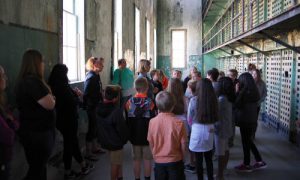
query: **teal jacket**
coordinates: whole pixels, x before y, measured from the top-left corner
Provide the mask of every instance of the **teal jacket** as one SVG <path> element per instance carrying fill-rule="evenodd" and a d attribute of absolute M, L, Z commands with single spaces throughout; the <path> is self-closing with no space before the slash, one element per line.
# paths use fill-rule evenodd
<path fill-rule="evenodd" d="M 134 75 L 132 71 L 128 68 L 123 68 L 125 69 L 117 69 L 114 71 L 112 84 L 116 85 L 120 85 L 122 89 L 122 91 L 131 90 L 133 88 L 134 80 Z"/>

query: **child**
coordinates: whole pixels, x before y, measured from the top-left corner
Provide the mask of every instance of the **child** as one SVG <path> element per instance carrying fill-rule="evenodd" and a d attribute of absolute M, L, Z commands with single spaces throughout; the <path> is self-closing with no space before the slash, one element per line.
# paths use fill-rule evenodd
<path fill-rule="evenodd" d="M 161 82 L 159 81 L 159 77 L 160 75 L 158 70 L 152 70 L 150 73 L 151 78 L 151 82 L 154 88 L 153 91 L 154 95 L 154 99 L 155 98 L 157 94 L 163 90 L 163 88 Z"/>
<path fill-rule="evenodd" d="M 218 81 L 220 85 L 220 93 L 218 99 L 219 121 L 215 123 L 215 153 L 218 157 L 218 169 L 217 178 L 221 180 L 225 179 L 223 173 L 226 168 L 228 162 L 229 156 L 229 150 L 228 141 L 229 139 L 232 135 L 232 102 L 233 104 L 235 98 L 234 87 L 232 80 L 228 77 L 221 77 Z"/>
<path fill-rule="evenodd" d="M 174 96 L 170 92 L 162 91 L 157 95 L 156 100 L 159 113 L 156 117 L 151 120 L 149 124 L 148 139 L 152 153 L 154 157 L 155 163 L 155 179 L 162 180 L 166 179 L 179 180 L 185 180 L 184 169 L 183 161 L 186 148 L 186 144 L 187 140 L 185 126 L 184 128 L 184 123 L 173 114 L 172 111 L 175 105 L 175 100 Z"/>
<path fill-rule="evenodd" d="M 99 140 L 103 147 L 103 148 L 108 149 L 110 153 L 111 169 L 111 180 L 122 180 L 122 168 L 123 150 L 123 146 L 126 144 L 129 134 L 124 115 L 124 110 L 118 106 L 119 97 L 119 93 L 120 89 L 116 86 L 107 86 L 105 90 L 104 101 L 102 105 L 98 109 L 98 115 L 100 119 L 99 121 Z"/>
<path fill-rule="evenodd" d="M 150 180 L 151 172 L 151 164 L 152 156 L 147 139 L 148 128 L 150 119 L 154 117 L 154 104 L 152 100 L 149 96 L 147 98 L 148 83 L 146 78 L 141 77 L 135 80 L 135 87 L 137 94 L 133 97 L 128 100 L 126 104 L 126 109 L 128 113 L 128 123 L 130 131 L 130 137 L 129 139 L 133 146 L 134 171 L 135 179 L 140 179 L 141 167 L 141 161 L 144 160 L 144 174 L 146 180 Z"/>
<path fill-rule="evenodd" d="M 164 73 L 163 70 L 159 70 L 160 77 L 160 81 L 163 87 L 163 91 L 164 90 L 167 88 L 168 84 L 168 79 Z"/>
<path fill-rule="evenodd" d="M 192 123 L 192 127 L 189 148 L 191 151 L 195 152 L 196 160 L 196 168 L 198 179 L 203 179 L 203 166 L 202 162 L 203 160 L 203 156 L 205 157 L 207 172 L 208 180 L 213 180 L 213 171 L 212 154 L 214 133 L 214 124 L 217 120 L 218 116 L 218 108 L 217 99 L 213 89 L 212 84 L 210 80 L 205 78 L 197 82 L 197 86 L 196 90 L 197 92 L 197 96 L 193 97 L 190 101 L 188 109 L 188 121 Z"/>

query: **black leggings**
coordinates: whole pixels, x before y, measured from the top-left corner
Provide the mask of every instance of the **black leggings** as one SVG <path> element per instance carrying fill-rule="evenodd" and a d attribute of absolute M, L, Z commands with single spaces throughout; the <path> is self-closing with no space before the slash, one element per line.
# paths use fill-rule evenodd
<path fill-rule="evenodd" d="M 90 107 L 87 109 L 88 121 L 88 131 L 86 135 L 86 141 L 88 142 L 92 142 L 95 138 L 96 140 L 97 134 L 97 111 L 96 113 L 97 108 L 96 106 L 94 107 Z"/>
<path fill-rule="evenodd" d="M 254 156 L 256 161 L 262 161 L 261 155 L 260 155 L 259 151 L 258 151 L 256 146 L 253 141 L 256 129 L 257 128 L 248 128 L 240 127 L 240 132 L 242 140 L 243 149 L 244 157 L 244 164 L 246 165 L 250 165 L 250 152 L 251 150 Z"/>
<path fill-rule="evenodd" d="M 54 130 L 55 129 L 43 132 L 26 132 L 26 134 L 22 135 L 21 138 L 21 143 L 23 144 L 26 158 L 29 165 L 29 168 L 25 177 L 24 180 L 47 180 L 47 163 L 52 151 L 54 145 L 55 137 L 55 132 Z"/>
<path fill-rule="evenodd" d="M 75 130 L 65 130 L 62 132 L 61 132 L 63 136 L 64 147 L 63 154 L 64 166 L 66 170 L 70 170 L 71 168 L 72 160 L 72 156 L 78 163 L 82 163 L 83 161 L 78 141 L 77 133 L 77 129 Z"/>
<path fill-rule="evenodd" d="M 212 158 L 213 152 L 211 149 L 210 151 L 204 152 L 195 152 L 196 162 L 196 168 L 198 179 L 199 180 L 203 180 L 203 156 L 204 156 L 206 164 L 208 180 L 213 180 L 213 165 Z"/>

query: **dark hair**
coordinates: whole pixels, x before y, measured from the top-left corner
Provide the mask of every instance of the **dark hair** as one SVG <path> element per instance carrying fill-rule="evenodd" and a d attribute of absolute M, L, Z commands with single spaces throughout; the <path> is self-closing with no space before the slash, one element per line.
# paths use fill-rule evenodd
<path fill-rule="evenodd" d="M 248 66 L 248 71 L 252 71 L 252 70 L 256 69 L 256 65 L 251 63 L 249 63 Z"/>
<path fill-rule="evenodd" d="M 113 100 L 113 99 L 118 97 L 119 95 L 119 88 L 118 90 L 117 86 L 107 86 L 105 89 L 104 95 L 105 99 L 109 100 Z"/>
<path fill-rule="evenodd" d="M 214 68 L 213 68 L 206 73 L 211 77 L 213 81 L 217 81 L 218 77 L 219 77 L 219 73 L 218 69 Z"/>
<path fill-rule="evenodd" d="M 155 100 L 156 101 L 156 105 L 159 111 L 162 112 L 171 112 L 173 109 L 175 105 L 176 101 L 175 97 L 174 96 L 174 95 L 169 92 L 165 91 L 162 91 L 158 93 Z"/>
<path fill-rule="evenodd" d="M 258 101 L 260 97 L 259 92 L 256 85 L 254 80 L 251 74 L 247 72 L 241 74 L 238 79 L 239 81 L 239 94 L 237 100 L 242 100 L 242 102 L 256 102 Z"/>
<path fill-rule="evenodd" d="M 217 98 L 214 91 L 212 84 L 212 83 L 209 79 L 205 78 L 197 82 L 197 107 L 197 111 L 196 116 L 199 123 L 204 124 L 211 124 L 215 123 L 218 119 L 218 107 Z"/>
<path fill-rule="evenodd" d="M 229 72 L 233 73 L 233 74 L 237 79 L 238 73 L 239 72 L 235 69 L 230 69 Z"/>
<path fill-rule="evenodd" d="M 66 87 L 69 86 L 69 81 L 67 75 L 68 69 L 66 65 L 64 64 L 56 64 L 53 68 L 50 74 L 48 79 L 48 83 L 52 90 L 55 95 L 58 92 L 56 91 L 60 91 L 62 87 Z"/>
<path fill-rule="evenodd" d="M 43 61 L 42 55 L 38 50 L 32 49 L 28 49 L 23 55 L 21 67 L 19 74 L 18 81 L 21 81 L 24 77 L 28 75 L 32 75 L 39 78 L 42 81 L 44 81 L 43 72 L 41 72 L 41 66 L 40 66 Z"/>
<path fill-rule="evenodd" d="M 255 71 L 257 76 L 257 82 L 261 82 L 262 80 L 261 75 L 261 71 L 257 69 L 252 70 Z"/>
<path fill-rule="evenodd" d="M 127 61 L 124 59 L 120 59 L 119 58 L 118 63 L 119 66 L 125 62 Z"/>
<path fill-rule="evenodd" d="M 222 77 L 218 80 L 219 84 L 219 96 L 223 95 L 227 97 L 229 101 L 233 103 L 235 99 L 235 92 L 234 85 L 231 79 L 232 78 L 226 77 Z"/>

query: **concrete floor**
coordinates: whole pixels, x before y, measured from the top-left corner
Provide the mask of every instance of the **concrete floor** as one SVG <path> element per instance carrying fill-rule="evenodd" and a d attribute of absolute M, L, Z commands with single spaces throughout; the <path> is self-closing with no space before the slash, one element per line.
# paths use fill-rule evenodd
<path fill-rule="evenodd" d="M 278 134 L 274 132 L 274 130 L 268 128 L 261 124 L 258 129 L 257 136 L 255 141 L 257 146 L 262 155 L 263 159 L 267 162 L 268 166 L 266 169 L 259 170 L 249 173 L 238 173 L 233 170 L 233 167 L 238 164 L 242 162 L 242 150 L 240 137 L 239 133 L 239 129 L 236 130 L 237 134 L 235 141 L 235 145 L 230 152 L 231 154 L 227 172 L 226 179 L 231 180 L 243 179 L 268 180 L 300 180 L 300 149 L 294 145 L 290 143 L 285 139 Z M 87 180 L 110 180 L 110 174 L 109 157 L 107 153 L 103 155 L 99 155 L 99 161 L 95 163 L 95 169 L 90 174 L 86 176 L 80 179 Z M 133 164 L 131 158 L 131 148 L 129 144 L 127 144 L 124 149 L 124 157 L 123 172 L 125 180 L 130 180 L 134 179 L 133 174 Z M 61 164 L 60 168 L 56 168 L 49 166 L 49 180 L 63 180 L 63 167 Z M 195 180 L 197 179 L 195 174 L 186 173 L 187 180 Z M 217 161 L 214 161 L 214 167 L 217 168 Z"/>

